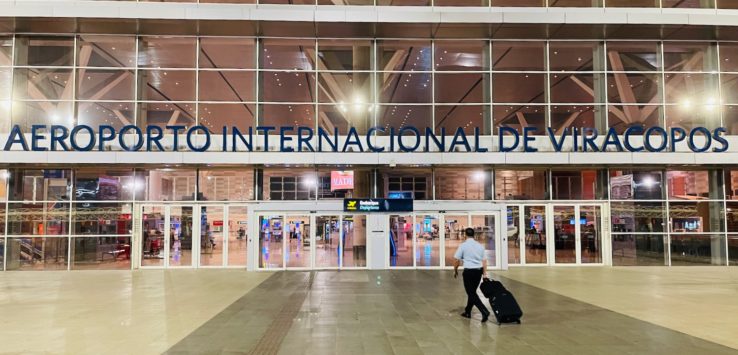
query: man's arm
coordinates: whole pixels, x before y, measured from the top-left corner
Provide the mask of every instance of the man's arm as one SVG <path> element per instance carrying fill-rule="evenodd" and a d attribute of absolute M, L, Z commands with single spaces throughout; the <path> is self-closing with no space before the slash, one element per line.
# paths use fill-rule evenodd
<path fill-rule="evenodd" d="M 486 258 L 484 258 L 482 263 L 483 265 L 483 278 L 488 278 L 487 273 L 487 262 Z"/>
<path fill-rule="evenodd" d="M 460 265 L 461 264 L 459 259 L 454 259 L 454 277 L 455 279 L 458 275 L 458 269 Z"/>

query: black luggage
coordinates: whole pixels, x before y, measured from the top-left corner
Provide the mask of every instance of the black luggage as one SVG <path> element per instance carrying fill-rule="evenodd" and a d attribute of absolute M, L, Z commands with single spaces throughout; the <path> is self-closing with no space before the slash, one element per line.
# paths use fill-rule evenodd
<path fill-rule="evenodd" d="M 480 288 L 485 297 L 489 299 L 493 314 L 495 315 L 498 325 L 504 323 L 521 323 L 520 318 L 522 317 L 523 313 L 511 292 L 504 287 L 501 282 L 487 279 L 485 278 L 480 286 Z"/>

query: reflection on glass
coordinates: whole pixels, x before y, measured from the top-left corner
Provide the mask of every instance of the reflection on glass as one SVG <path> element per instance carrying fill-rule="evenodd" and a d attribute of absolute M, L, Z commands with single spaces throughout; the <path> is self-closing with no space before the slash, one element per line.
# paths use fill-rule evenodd
<path fill-rule="evenodd" d="M 444 235 L 445 263 L 445 267 L 453 266 L 455 261 L 454 255 L 459 246 L 464 242 L 466 238 L 464 232 L 465 229 L 469 227 L 468 219 L 468 215 L 445 215 L 444 219 L 445 237 Z"/>
<path fill-rule="evenodd" d="M 621 171 L 611 170 L 610 185 L 611 185 L 610 196 L 612 200 L 654 200 L 663 199 L 664 193 L 664 188 L 662 183 L 663 175 L 663 171 Z"/>
<path fill-rule="evenodd" d="M 70 208 L 69 203 L 49 202 L 37 203 L 12 203 L 8 204 L 7 229 L 8 235 L 65 235 L 69 233 L 69 224 Z"/>
<path fill-rule="evenodd" d="M 340 262 L 340 254 L 341 245 L 340 236 L 341 232 L 339 224 L 339 216 L 316 216 L 315 243 L 315 253 L 316 261 L 315 266 L 319 268 L 335 268 L 339 266 Z"/>
<path fill-rule="evenodd" d="M 377 53 L 379 66 L 376 70 L 383 71 L 429 71 L 432 67 L 432 58 L 431 41 L 417 40 L 382 40 L 377 42 Z M 377 5 L 386 5 L 381 2 Z"/>
<path fill-rule="evenodd" d="M 497 266 L 496 251 L 496 240 L 495 242 L 496 235 L 495 230 L 496 232 L 495 216 L 491 215 L 471 215 L 471 225 L 475 232 L 475 238 L 485 249 L 485 259 L 489 268 L 493 268 Z"/>
<path fill-rule="evenodd" d="M 344 215 L 342 225 L 343 232 L 342 267 L 367 267 L 366 253 L 367 247 L 366 231 L 367 215 Z"/>
<path fill-rule="evenodd" d="M 553 73 L 549 75 L 550 83 L 550 101 L 554 103 L 597 103 L 604 102 L 604 98 L 602 86 L 605 77 L 601 74 L 579 73 Z"/>
<path fill-rule="evenodd" d="M 13 75 L 14 84 L 13 95 L 14 99 L 19 100 L 35 100 L 39 101 L 54 100 L 69 100 L 73 99 L 72 93 L 73 93 L 74 78 L 72 74 L 72 69 L 57 69 L 35 68 L 29 68 L 27 69 L 15 69 Z"/>
<path fill-rule="evenodd" d="M 22 238 L 8 238 L 8 245 L 6 270 L 67 270 L 67 262 L 69 238 L 63 237 L 46 238 L 42 237 L 32 238 L 28 237 Z"/>
<path fill-rule="evenodd" d="M 524 216 L 525 240 L 525 263 L 530 264 L 544 264 L 547 262 L 546 251 L 546 217 L 545 206 L 524 206 Z"/>
<path fill-rule="evenodd" d="M 549 65 L 551 71 L 601 71 L 604 67 L 602 52 L 602 42 L 576 41 L 551 41 L 549 44 Z"/>
<path fill-rule="evenodd" d="M 15 45 L 15 65 L 44 66 L 72 66 L 74 62 L 74 41 L 73 37 L 42 36 L 16 36 Z"/>
<path fill-rule="evenodd" d="M 93 101 L 96 100 L 109 101 L 116 100 L 124 100 L 128 101 L 134 99 L 134 72 L 130 70 L 89 69 L 84 71 L 78 70 L 76 99 Z"/>
<path fill-rule="evenodd" d="M 72 249 L 72 262 L 71 269 L 76 270 L 95 270 L 130 269 L 131 265 L 131 240 L 130 236 L 118 236 L 114 237 L 97 237 L 99 238 L 79 237 L 73 238 Z"/>
<path fill-rule="evenodd" d="M 161 206 L 143 206 L 141 225 L 142 235 L 141 266 L 164 266 L 165 250 L 166 250 L 165 239 L 165 207 Z"/>
<path fill-rule="evenodd" d="M 419 267 L 435 267 L 440 266 L 440 233 L 439 218 L 435 215 L 419 215 L 415 217 L 415 234 L 416 238 L 415 255 L 415 265 Z"/>
<path fill-rule="evenodd" d="M 311 266 L 311 255 L 310 216 L 287 216 L 284 228 L 284 237 L 286 241 L 286 264 L 287 268 L 306 268 Z"/>
<path fill-rule="evenodd" d="M 244 267 L 247 265 L 249 237 L 248 236 L 249 231 L 248 224 L 248 212 L 246 207 L 234 206 L 228 206 L 228 238 L 227 245 L 228 251 L 227 266 L 240 266 Z"/>
<path fill-rule="evenodd" d="M 220 206 L 201 206 L 200 245 L 200 266 L 222 266 L 224 261 L 223 255 L 225 246 L 224 235 L 224 207 Z"/>
<path fill-rule="evenodd" d="M 738 265 L 738 236 L 734 235 L 728 235 L 728 249 L 727 251 L 729 260 L 729 264 L 730 266 L 734 266 Z"/>
<path fill-rule="evenodd" d="M 574 214 L 575 206 L 554 206 L 553 212 L 554 224 L 555 263 L 576 263 L 576 225 L 577 221 Z"/>
<path fill-rule="evenodd" d="M 535 103 L 544 103 L 546 100 L 546 84 L 545 74 L 527 73 L 494 73 L 492 80 L 492 89 L 493 97 L 492 101 L 496 103 L 518 103 L 522 104 Z"/>
<path fill-rule="evenodd" d="M 266 269 L 279 269 L 284 267 L 284 252 L 283 241 L 285 228 L 284 224 L 284 220 L 282 216 L 259 216 L 259 268 Z"/>
<path fill-rule="evenodd" d="M 547 172 L 543 170 L 495 170 L 495 185 L 496 199 L 501 200 L 541 200 L 547 198 Z"/>
<path fill-rule="evenodd" d="M 200 68 L 217 68 L 240 69 L 251 69 L 255 68 L 255 55 L 254 53 L 255 39 L 251 38 L 235 38 L 213 37 L 200 38 L 200 56 L 198 64 Z M 245 3 L 241 0 L 238 0 L 233 2 Z M 211 2 L 209 1 L 200 1 L 203 2 Z M 217 1 L 220 2 L 228 2 L 226 1 Z"/>
<path fill-rule="evenodd" d="M 671 202 L 669 206 L 669 216 L 671 227 L 671 232 L 676 233 L 710 233 L 721 232 L 724 230 L 723 209 L 723 202 Z"/>
<path fill-rule="evenodd" d="M 663 202 L 611 202 L 611 211 L 612 231 L 616 233 L 660 233 L 665 232 L 665 218 L 666 210 Z"/>
<path fill-rule="evenodd" d="M 602 238 L 600 230 L 601 212 L 599 206 L 580 206 L 580 214 L 579 218 L 580 228 L 580 239 L 581 263 L 585 264 L 590 263 L 602 263 L 602 255 L 601 238 Z"/>
<path fill-rule="evenodd" d="M 371 70 L 371 64 L 372 44 L 370 40 L 321 39 L 318 39 L 318 58 L 319 70 L 340 71 L 350 71 Z"/>
<path fill-rule="evenodd" d="M 613 240 L 612 249 L 612 260 L 614 266 L 663 266 L 668 265 L 668 255 L 664 251 L 665 240 L 666 236 L 659 234 L 615 234 L 611 236 Z"/>
<path fill-rule="evenodd" d="M 521 264 L 520 225 L 519 219 L 520 207 L 518 206 L 510 206 L 507 210 L 507 231 L 506 229 L 508 244 L 508 264 Z"/>
<path fill-rule="evenodd" d="M 672 234 L 670 237 L 671 263 L 672 266 L 709 265 L 726 265 L 725 235 L 676 235 Z"/>
<path fill-rule="evenodd" d="M 136 51 L 135 36 L 84 35 L 78 36 L 78 49 L 77 58 L 78 66 L 83 67 L 135 67 Z"/>
<path fill-rule="evenodd" d="M 192 266 L 193 227 L 193 207 L 170 206 L 170 225 L 169 248 L 169 266 Z"/>
<path fill-rule="evenodd" d="M 132 208 L 130 204 L 105 203 L 86 203 L 75 203 L 72 210 L 73 234 L 80 235 L 128 235 L 132 233 Z"/>
<path fill-rule="evenodd" d="M 547 106 L 533 105 L 493 105 L 493 111 L 494 127 L 497 129 L 502 126 L 507 126 L 516 130 L 521 133 L 525 127 L 535 127 L 537 130 L 531 133 L 534 135 L 541 135 L 546 134 L 546 127 L 548 127 L 546 115 L 548 108 Z"/>
<path fill-rule="evenodd" d="M 389 255 L 389 263 L 390 267 L 403 267 L 413 266 L 413 259 L 412 255 L 413 251 L 413 229 L 412 216 L 391 215 L 389 219 L 389 236 L 390 240 Z"/>
<path fill-rule="evenodd" d="M 545 63 L 544 54 L 546 46 L 545 42 L 535 41 L 496 41 L 492 43 L 493 71 L 541 71 L 545 70 Z M 497 4 L 502 0 L 493 0 L 493 6 L 523 6 L 520 0 L 505 0 L 509 5 Z M 526 1 L 538 2 L 540 7 L 541 0 L 528 0 Z"/>
<path fill-rule="evenodd" d="M 679 42 L 669 41 L 663 43 L 664 60 L 664 71 L 676 71 L 709 72 L 717 69 L 717 65 L 716 44 L 709 42 Z"/>
<path fill-rule="evenodd" d="M 203 200 L 218 201 L 237 201 L 250 200 L 254 199 L 254 171 L 251 169 L 199 169 L 199 192 Z"/>
<path fill-rule="evenodd" d="M 140 38 L 138 58 L 138 63 L 139 67 L 155 68 L 194 68 L 196 61 L 196 43 L 197 39 L 194 37 L 163 37 L 145 36 Z"/>
<path fill-rule="evenodd" d="M 492 197 L 490 182 L 492 178 L 492 171 L 481 168 L 471 169 L 436 169 L 435 176 L 436 199 L 441 200 L 490 200 Z"/>

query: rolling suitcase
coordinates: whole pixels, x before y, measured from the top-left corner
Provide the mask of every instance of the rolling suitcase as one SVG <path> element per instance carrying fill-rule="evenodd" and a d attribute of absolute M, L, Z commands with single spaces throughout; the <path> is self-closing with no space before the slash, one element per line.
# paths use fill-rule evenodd
<path fill-rule="evenodd" d="M 501 282 L 488 279 L 484 279 L 480 287 L 481 290 L 485 297 L 489 299 L 492 311 L 497 321 L 498 325 L 504 323 L 521 323 L 520 318 L 522 317 L 523 313 L 511 292 L 504 287 Z"/>

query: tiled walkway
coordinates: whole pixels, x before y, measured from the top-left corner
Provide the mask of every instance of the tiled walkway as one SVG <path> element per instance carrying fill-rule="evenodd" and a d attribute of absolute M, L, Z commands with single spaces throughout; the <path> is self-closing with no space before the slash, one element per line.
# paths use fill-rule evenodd
<path fill-rule="evenodd" d="M 493 323 L 481 324 L 477 313 L 471 321 L 458 316 L 466 300 L 459 280 L 454 280 L 448 271 L 326 271 L 322 272 L 288 272 L 276 273 L 169 349 L 170 354 L 352 354 L 666 354 L 737 354 L 735 350 L 518 282 L 508 279 L 502 281 L 513 291 L 525 312 L 522 325 L 507 325 L 500 327 Z"/>

